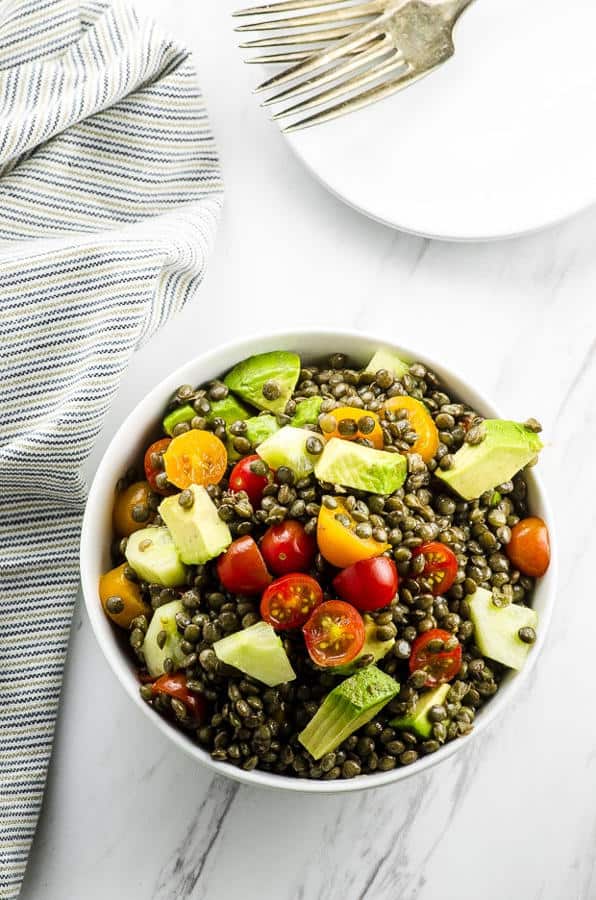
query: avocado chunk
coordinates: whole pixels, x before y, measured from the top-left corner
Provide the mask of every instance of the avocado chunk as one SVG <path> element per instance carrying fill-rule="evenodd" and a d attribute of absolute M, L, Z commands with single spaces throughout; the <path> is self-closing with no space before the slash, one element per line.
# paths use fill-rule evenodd
<path fill-rule="evenodd" d="M 520 639 L 519 630 L 526 627 L 536 629 L 538 622 L 538 615 L 535 610 L 513 603 L 503 606 L 495 604 L 492 592 L 479 587 L 472 596 L 467 598 L 470 609 L 470 617 L 475 629 L 475 642 L 482 654 L 487 657 L 515 670 L 522 670 L 531 646 Z"/>
<path fill-rule="evenodd" d="M 300 429 L 289 425 L 281 428 L 258 446 L 256 451 L 261 458 L 274 470 L 281 466 L 285 466 L 291 469 L 298 479 L 302 478 L 311 473 L 314 467 L 315 456 L 306 450 L 306 441 L 313 436 L 312 432 L 306 429 Z"/>
<path fill-rule="evenodd" d="M 351 675 L 358 671 L 358 663 L 363 657 L 372 655 L 371 663 L 379 661 L 387 655 L 395 644 L 395 637 L 385 641 L 379 641 L 377 637 L 378 627 L 371 616 L 365 615 L 363 616 L 365 627 L 365 641 L 361 651 L 358 655 L 352 662 L 332 668 L 328 671 L 336 675 Z"/>
<path fill-rule="evenodd" d="M 296 676 L 282 643 L 281 639 L 270 624 L 260 621 L 250 627 L 226 636 L 213 644 L 213 650 L 220 661 L 231 666 L 271 687 L 294 680 Z"/>
<path fill-rule="evenodd" d="M 331 438 L 316 463 L 314 469 L 317 479 L 346 487 L 378 494 L 391 494 L 403 485 L 407 474 L 407 464 L 405 456 L 368 447 L 338 438 Z"/>
<path fill-rule="evenodd" d="M 299 735 L 299 740 L 308 752 L 317 759 L 334 750 L 348 737 L 373 718 L 399 691 L 399 684 L 391 677 L 372 664 L 342 682 L 327 695 L 322 704 L 303 731 Z"/>
<path fill-rule="evenodd" d="M 308 424 L 317 424 L 318 418 L 320 414 L 323 397 L 319 396 L 315 396 L 304 399 L 297 404 L 295 413 L 290 423 L 295 427 L 302 427 Z"/>
<path fill-rule="evenodd" d="M 172 436 L 175 427 L 179 424 L 190 422 L 197 414 L 193 407 L 189 405 L 184 405 L 173 410 L 165 416 L 162 424 L 164 432 L 170 436 Z"/>
<path fill-rule="evenodd" d="M 431 736 L 432 730 L 432 723 L 427 715 L 433 706 L 443 706 L 450 688 L 450 684 L 443 684 L 423 694 L 419 697 L 413 711 L 410 715 L 393 719 L 389 724 L 393 727 L 405 730 L 412 731 L 422 738 L 427 739 Z"/>
<path fill-rule="evenodd" d="M 216 418 L 220 418 L 224 420 L 227 426 L 235 421 L 248 419 L 252 413 L 230 393 L 228 396 L 221 400 L 217 401 L 210 401 L 210 410 L 206 417 L 207 421 L 211 422 Z"/>
<path fill-rule="evenodd" d="M 261 410 L 267 410 L 277 414 L 283 413 L 286 405 L 294 390 L 299 378 L 301 366 L 300 358 L 297 354 L 286 351 L 273 351 L 256 355 L 242 361 L 233 368 L 224 379 L 226 386 L 243 400 Z"/>
<path fill-rule="evenodd" d="M 204 487 L 191 484 L 188 489 L 192 494 L 194 499 L 191 508 L 182 507 L 179 502 L 179 494 L 165 498 L 159 506 L 159 513 L 169 530 L 181 560 L 186 564 L 195 565 L 202 564 L 220 555 L 232 543 L 232 536 L 228 527 L 220 518 L 216 507 Z"/>
<path fill-rule="evenodd" d="M 400 358 L 395 352 L 385 349 L 381 349 L 376 351 L 369 363 L 364 371 L 368 373 L 375 374 L 382 369 L 389 370 L 398 380 L 409 371 L 409 365 Z"/>
<path fill-rule="evenodd" d="M 478 445 L 465 444 L 454 454 L 452 467 L 446 471 L 437 469 L 436 475 L 463 498 L 467 500 L 477 499 L 483 493 L 509 480 L 530 462 L 543 447 L 542 443 L 538 435 L 519 423 L 504 420 L 488 419 L 483 424 L 485 435 L 484 440 Z"/>
<path fill-rule="evenodd" d="M 128 563 L 139 577 L 143 580 L 150 583 L 159 584 L 165 587 L 173 587 L 185 584 L 186 568 L 181 560 L 169 530 L 165 527 L 149 527 L 137 531 L 130 535 L 127 540 L 125 555 Z"/>
<path fill-rule="evenodd" d="M 171 658 L 175 669 L 181 668 L 184 664 L 186 657 L 181 648 L 183 637 L 178 630 L 175 615 L 179 613 L 186 613 L 185 608 L 180 600 L 175 600 L 159 607 L 155 612 L 150 622 L 143 642 L 142 649 L 148 671 L 152 677 L 158 677 L 165 672 L 163 663 L 166 658 Z M 158 643 L 158 636 L 161 632 L 165 632 L 166 636 L 165 643 L 160 647 L 161 639 Z"/>
<path fill-rule="evenodd" d="M 274 415 L 262 415 L 249 418 L 246 422 L 247 428 L 246 437 L 253 445 L 257 446 L 264 442 L 270 436 L 281 430 Z"/>

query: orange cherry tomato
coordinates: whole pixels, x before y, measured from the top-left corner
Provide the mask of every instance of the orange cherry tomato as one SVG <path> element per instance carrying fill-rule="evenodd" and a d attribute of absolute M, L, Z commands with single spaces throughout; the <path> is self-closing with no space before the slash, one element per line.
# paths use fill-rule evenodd
<path fill-rule="evenodd" d="M 122 564 L 101 576 L 99 583 L 99 594 L 102 605 L 107 616 L 118 625 L 124 628 L 128 628 L 133 618 L 142 614 L 151 615 L 151 607 L 144 600 L 138 585 L 125 577 L 126 564 Z M 122 604 L 122 609 L 116 613 L 109 608 L 113 604 L 114 610 Z M 115 603 L 108 605 L 108 601 L 112 599 L 120 600 L 121 604 Z"/>
<path fill-rule="evenodd" d="M 438 430 L 430 414 L 424 404 L 420 401 L 408 396 L 397 396 L 387 400 L 382 407 L 386 410 L 396 412 L 402 409 L 406 410 L 411 429 L 417 433 L 417 439 L 408 452 L 418 453 L 425 462 L 429 462 L 436 454 L 440 443 Z"/>
<path fill-rule="evenodd" d="M 308 652 L 313 662 L 322 667 L 343 665 L 349 663 L 360 653 L 365 641 L 365 627 L 363 619 L 359 612 L 350 604 L 340 600 L 331 600 L 318 605 L 302 629 Z"/>
<path fill-rule="evenodd" d="M 382 449 L 384 445 L 383 434 L 378 415 L 371 411 L 349 406 L 334 409 L 323 416 L 325 425 L 335 419 L 336 424 L 332 431 L 322 427 L 323 438 L 327 441 L 335 437 L 352 441 L 358 438 L 364 438 L 370 441 L 375 448 Z M 359 427 L 359 422 L 365 418 L 373 420 L 374 426 L 370 431 Z"/>
<path fill-rule="evenodd" d="M 529 517 L 519 521 L 512 529 L 510 542 L 506 546 L 506 554 L 515 567 L 526 576 L 538 577 L 544 575 L 548 568 L 550 561 L 550 545 L 548 529 L 544 521 L 537 517 Z"/>
<path fill-rule="evenodd" d="M 343 502 L 340 498 L 335 498 L 338 504 L 336 509 L 329 509 L 323 503 L 318 517 L 317 532 L 317 541 L 320 552 L 325 559 L 333 565 L 341 569 L 346 568 L 359 560 L 372 558 L 380 555 L 390 548 L 390 544 L 377 541 L 372 538 L 360 538 L 355 532 L 356 523 L 347 511 Z M 349 524 L 344 524 L 337 516 L 345 517 Z"/>
<path fill-rule="evenodd" d="M 164 460 L 165 470 L 168 480 L 178 488 L 185 489 L 191 484 L 203 485 L 216 484 L 220 481 L 225 473 L 227 465 L 227 451 L 222 441 L 210 432 L 193 429 L 172 439 L 170 444 L 164 454 Z"/>
<path fill-rule="evenodd" d="M 138 530 L 148 526 L 149 511 L 146 519 L 137 521 L 133 516 L 133 510 L 137 507 L 148 507 L 152 489 L 147 481 L 140 481 L 132 484 L 117 494 L 115 499 L 112 518 L 114 530 L 119 537 L 126 537 Z"/>
<path fill-rule="evenodd" d="M 161 488 L 157 482 L 158 477 L 163 471 L 163 454 L 171 442 L 171 437 L 160 439 L 149 446 L 144 457 L 144 467 L 146 477 L 153 491 L 162 495 L 167 495 L 175 493 L 175 488 L 171 487 Z M 161 463 L 159 463 L 159 457 L 161 457 Z"/>

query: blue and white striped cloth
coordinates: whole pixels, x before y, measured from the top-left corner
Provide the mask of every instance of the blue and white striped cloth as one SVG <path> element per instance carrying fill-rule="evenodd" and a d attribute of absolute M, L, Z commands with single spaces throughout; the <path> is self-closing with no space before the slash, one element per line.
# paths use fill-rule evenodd
<path fill-rule="evenodd" d="M 78 582 L 78 538 L 86 490 L 80 472 L 131 353 L 192 297 L 200 284 L 220 213 L 222 188 L 218 160 L 190 56 L 122 2 L 61 0 L 0 0 L 0 898 L 17 897 L 39 811 L 51 749 L 70 623 Z"/>

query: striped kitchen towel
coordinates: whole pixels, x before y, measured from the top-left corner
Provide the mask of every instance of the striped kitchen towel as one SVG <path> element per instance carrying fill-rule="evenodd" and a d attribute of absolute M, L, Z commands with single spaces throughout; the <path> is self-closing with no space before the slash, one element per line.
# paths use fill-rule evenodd
<path fill-rule="evenodd" d="M 220 212 L 222 187 L 217 156 L 190 56 L 120 0 L 0 0 L 0 898 L 17 897 L 41 803 L 51 748 L 70 622 L 78 584 L 78 541 L 86 489 L 80 472 L 130 355 L 195 294 L 200 283 Z"/>

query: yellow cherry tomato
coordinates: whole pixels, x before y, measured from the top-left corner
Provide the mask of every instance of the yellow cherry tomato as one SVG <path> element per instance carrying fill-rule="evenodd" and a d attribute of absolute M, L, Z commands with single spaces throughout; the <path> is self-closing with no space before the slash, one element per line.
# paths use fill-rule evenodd
<path fill-rule="evenodd" d="M 127 578 L 124 573 L 127 564 L 122 564 L 101 576 L 99 583 L 99 594 L 102 605 L 107 616 L 118 625 L 124 628 L 128 628 L 135 617 L 142 614 L 150 615 L 152 609 L 143 599 L 139 586 Z"/>
<path fill-rule="evenodd" d="M 372 538 L 361 538 L 354 532 L 357 524 L 346 509 L 342 499 L 336 497 L 337 508 L 329 509 L 323 503 L 319 513 L 317 527 L 317 541 L 320 552 L 325 559 L 333 565 L 339 568 L 345 568 L 360 560 L 372 558 L 380 555 L 390 548 L 390 544 L 377 541 Z M 344 516 L 349 520 L 348 526 L 337 519 L 338 514 Z"/>
<path fill-rule="evenodd" d="M 193 429 L 176 437 L 172 440 L 164 454 L 164 464 L 167 477 L 170 482 L 182 490 L 193 484 L 202 485 L 217 484 L 222 478 L 225 473 L 227 465 L 227 451 L 222 441 L 210 432 Z"/>
<path fill-rule="evenodd" d="M 434 457 L 439 447 L 439 434 L 436 426 L 429 412 L 422 402 L 409 396 L 397 396 L 387 400 L 383 406 L 384 410 L 395 412 L 403 409 L 407 411 L 407 417 L 411 428 L 417 435 L 417 439 L 408 452 L 419 454 L 426 464 Z"/>
<path fill-rule="evenodd" d="M 146 527 L 149 516 L 149 510 L 144 520 L 136 520 L 133 516 L 134 507 L 148 507 L 152 489 L 147 481 L 140 481 L 132 484 L 117 494 L 113 509 L 113 529 L 119 537 L 126 537 L 136 531 Z"/>
<path fill-rule="evenodd" d="M 374 412 L 354 407 L 338 407 L 321 417 L 323 437 L 327 441 L 334 437 L 352 441 L 358 438 L 367 438 L 376 449 L 383 449 L 384 443 L 383 434 L 378 415 Z M 365 418 L 374 421 L 374 426 L 371 431 L 366 430 L 362 431 L 359 426 L 360 421 Z M 334 419 L 336 424 L 333 429 L 327 427 L 333 424 Z M 340 430 L 339 426 L 342 422 L 347 423 Z"/>

